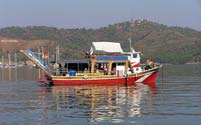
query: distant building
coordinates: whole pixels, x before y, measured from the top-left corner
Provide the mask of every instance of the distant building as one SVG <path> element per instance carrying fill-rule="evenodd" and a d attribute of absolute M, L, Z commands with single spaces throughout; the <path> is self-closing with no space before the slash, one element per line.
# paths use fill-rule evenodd
<path fill-rule="evenodd" d="M 16 40 L 8 39 L 4 39 L 0 41 L 3 43 L 16 43 L 20 41 Z"/>

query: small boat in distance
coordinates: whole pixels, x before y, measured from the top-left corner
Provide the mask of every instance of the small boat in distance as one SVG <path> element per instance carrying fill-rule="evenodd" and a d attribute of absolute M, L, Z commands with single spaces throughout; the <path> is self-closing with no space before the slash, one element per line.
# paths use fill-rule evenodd
<path fill-rule="evenodd" d="M 151 61 L 147 62 L 147 67 L 142 68 L 140 61 L 141 52 L 137 52 L 132 48 L 130 48 L 130 52 L 123 52 L 122 47 L 121 49 L 120 43 L 112 42 L 92 42 L 91 48 L 85 55 L 85 60 L 79 61 L 68 61 L 58 62 L 50 66 L 47 65 L 35 55 L 32 51 L 28 50 L 21 50 L 22 53 L 30 60 L 34 63 L 41 69 L 45 72 L 45 79 L 39 80 L 47 84 L 58 85 L 73 85 L 90 84 L 95 85 L 99 84 L 110 85 L 126 85 L 133 84 L 138 82 L 143 83 L 150 83 L 155 82 L 157 77 L 158 71 L 162 66 L 162 65 L 152 63 Z"/>

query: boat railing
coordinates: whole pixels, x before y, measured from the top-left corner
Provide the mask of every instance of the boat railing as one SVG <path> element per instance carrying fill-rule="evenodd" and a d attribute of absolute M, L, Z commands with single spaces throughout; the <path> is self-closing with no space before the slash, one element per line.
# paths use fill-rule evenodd
<path fill-rule="evenodd" d="M 91 76 L 106 76 L 106 74 L 103 73 L 105 72 L 96 72 L 92 73 L 89 71 L 73 71 L 76 73 L 73 75 L 72 76 L 86 76 L 84 75 Z M 55 76 L 71 76 L 70 74 L 71 74 L 71 71 L 63 71 L 55 70 L 51 72 L 53 73 L 52 74 Z M 107 74 L 108 77 L 109 76 L 113 76 L 116 74 L 110 75 L 112 74 Z"/>
<path fill-rule="evenodd" d="M 116 73 L 116 71 L 114 71 L 114 74 L 105 74 L 104 70 L 94 70 L 96 71 L 92 73 L 88 70 L 84 71 L 86 70 L 82 71 L 83 70 L 78 71 L 74 70 L 70 70 L 62 68 L 57 68 L 55 69 L 51 68 L 51 71 L 50 71 L 53 76 L 86 76 L 84 75 L 91 76 L 114 76 L 118 75 Z M 161 67 L 161 64 L 155 63 L 154 67 L 152 67 L 148 69 L 146 69 L 146 65 L 143 65 L 142 69 L 142 73 L 143 72 L 155 69 L 156 68 Z M 74 72 L 74 74 L 73 75 L 70 73 Z"/>

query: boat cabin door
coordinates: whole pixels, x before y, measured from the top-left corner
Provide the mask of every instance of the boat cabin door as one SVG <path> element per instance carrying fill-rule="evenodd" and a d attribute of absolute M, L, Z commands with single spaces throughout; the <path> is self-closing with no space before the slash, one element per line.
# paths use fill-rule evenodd
<path fill-rule="evenodd" d="M 142 70 L 140 66 L 141 65 L 140 60 L 140 52 L 134 52 L 136 53 L 131 53 L 130 58 L 130 66 L 132 67 L 130 67 L 133 71 L 135 73 L 141 72 Z"/>

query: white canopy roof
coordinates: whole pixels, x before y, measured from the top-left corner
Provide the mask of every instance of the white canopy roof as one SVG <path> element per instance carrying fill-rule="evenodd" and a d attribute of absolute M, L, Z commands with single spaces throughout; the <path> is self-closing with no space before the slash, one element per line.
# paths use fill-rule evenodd
<path fill-rule="evenodd" d="M 93 53 L 122 53 L 123 51 L 121 47 L 120 43 L 112 42 L 107 42 L 101 41 L 103 42 L 92 42 L 92 49 Z"/>

